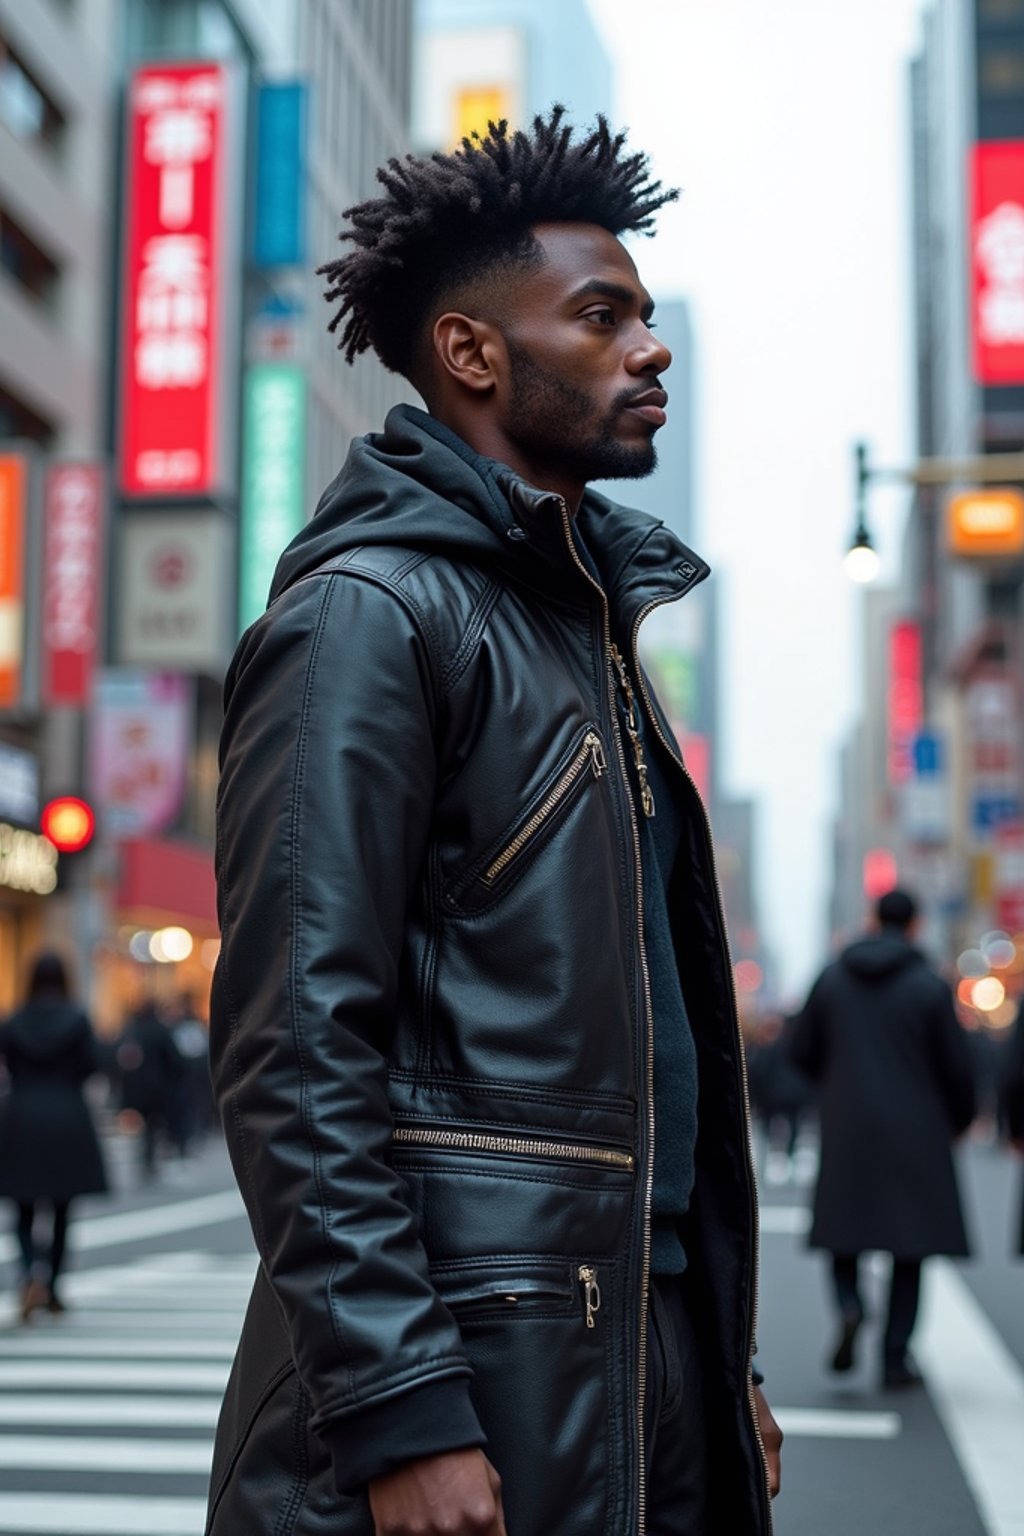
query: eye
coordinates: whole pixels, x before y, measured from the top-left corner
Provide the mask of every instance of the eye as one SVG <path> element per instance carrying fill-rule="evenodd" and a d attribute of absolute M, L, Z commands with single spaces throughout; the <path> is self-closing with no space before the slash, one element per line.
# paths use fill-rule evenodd
<path fill-rule="evenodd" d="M 616 317 L 614 311 L 608 305 L 586 312 L 585 318 L 601 326 L 612 327 L 616 324 Z"/>

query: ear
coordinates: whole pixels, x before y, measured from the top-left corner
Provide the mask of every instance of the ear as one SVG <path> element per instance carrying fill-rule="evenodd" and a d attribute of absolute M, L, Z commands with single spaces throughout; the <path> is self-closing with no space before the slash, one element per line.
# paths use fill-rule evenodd
<path fill-rule="evenodd" d="M 437 318 L 432 329 L 432 348 L 438 365 L 451 380 L 478 395 L 492 391 L 498 383 L 504 350 L 500 333 L 491 323 L 456 312 L 446 312 Z"/>

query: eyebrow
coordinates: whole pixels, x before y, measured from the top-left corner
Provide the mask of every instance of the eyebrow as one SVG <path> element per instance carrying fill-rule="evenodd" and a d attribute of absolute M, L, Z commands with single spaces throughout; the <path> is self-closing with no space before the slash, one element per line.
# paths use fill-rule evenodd
<path fill-rule="evenodd" d="M 636 291 L 626 285 L 603 279 L 589 279 L 568 296 L 571 303 L 590 296 L 598 296 L 612 299 L 626 305 L 631 305 L 635 302 L 637 295 Z M 642 319 L 647 320 L 654 314 L 655 305 L 650 296 L 645 296 L 640 312 Z"/>

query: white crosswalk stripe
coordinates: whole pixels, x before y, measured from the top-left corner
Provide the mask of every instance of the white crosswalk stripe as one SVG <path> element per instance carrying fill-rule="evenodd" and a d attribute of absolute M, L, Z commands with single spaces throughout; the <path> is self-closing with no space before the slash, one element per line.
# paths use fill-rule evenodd
<path fill-rule="evenodd" d="M 11 1301 L 0 1315 L 0 1536 L 202 1536 L 214 1427 L 255 1268 L 251 1257 L 178 1252 L 70 1275 L 63 1289 L 71 1308 L 64 1317 L 36 1316 L 28 1326 L 18 1326 Z"/>

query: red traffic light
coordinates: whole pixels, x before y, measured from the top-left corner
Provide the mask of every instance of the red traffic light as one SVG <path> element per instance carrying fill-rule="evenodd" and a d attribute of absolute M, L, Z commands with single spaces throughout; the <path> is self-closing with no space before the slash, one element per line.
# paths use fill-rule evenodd
<path fill-rule="evenodd" d="M 40 823 L 42 832 L 60 853 L 70 854 L 83 850 L 92 840 L 95 829 L 95 815 L 88 803 L 78 797 L 64 796 L 50 801 L 43 809 Z"/>

